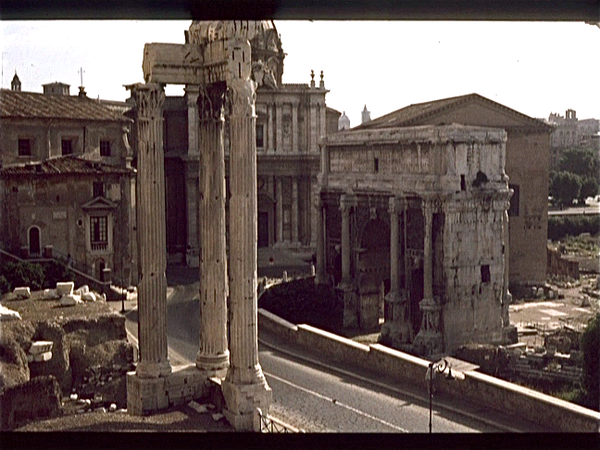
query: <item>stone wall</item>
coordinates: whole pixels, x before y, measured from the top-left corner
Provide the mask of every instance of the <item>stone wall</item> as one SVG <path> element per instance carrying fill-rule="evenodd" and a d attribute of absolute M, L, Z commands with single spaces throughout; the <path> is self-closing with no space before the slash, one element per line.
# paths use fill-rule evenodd
<path fill-rule="evenodd" d="M 569 260 L 562 257 L 560 250 L 547 247 L 547 273 L 551 275 L 567 276 L 577 280 L 579 279 L 579 261 Z"/>

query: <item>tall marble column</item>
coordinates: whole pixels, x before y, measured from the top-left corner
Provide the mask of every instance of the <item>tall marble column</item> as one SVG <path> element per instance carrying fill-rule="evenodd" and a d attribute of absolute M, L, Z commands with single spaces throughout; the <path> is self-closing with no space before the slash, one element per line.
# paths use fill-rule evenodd
<path fill-rule="evenodd" d="M 414 345 L 418 353 L 425 355 L 430 355 L 438 353 L 443 350 L 443 337 L 441 333 L 440 323 L 441 307 L 438 298 L 434 298 L 433 293 L 433 282 L 432 278 L 433 266 L 432 230 L 433 216 L 433 204 L 432 200 L 427 198 L 423 200 L 423 215 L 425 216 L 424 233 L 423 289 L 423 299 L 419 304 L 422 314 L 422 323 L 418 334 L 415 336 Z"/>
<path fill-rule="evenodd" d="M 313 195 L 317 213 L 316 214 L 317 218 L 316 233 L 316 246 L 317 250 L 316 255 L 316 273 L 315 284 L 323 284 L 327 283 L 325 271 L 325 244 L 324 221 L 324 213 L 323 202 L 319 191 L 316 191 Z"/>
<path fill-rule="evenodd" d="M 293 245 L 299 244 L 298 237 L 298 216 L 299 218 L 298 209 L 299 208 L 298 201 L 298 180 L 296 176 L 292 176 L 292 197 L 291 220 L 291 240 Z"/>
<path fill-rule="evenodd" d="M 197 183 L 199 151 L 198 134 L 198 107 L 199 85 L 187 85 L 185 88 L 185 96 L 187 100 L 188 112 L 188 143 L 186 187 L 187 209 L 187 220 L 188 218 L 187 235 L 186 264 L 191 267 L 197 267 L 199 263 L 198 259 L 199 245 L 198 240 L 199 236 L 198 225 L 198 199 L 197 195 L 198 187 Z"/>
<path fill-rule="evenodd" d="M 399 247 L 400 240 L 399 223 L 399 213 L 403 211 L 406 207 L 406 201 L 404 198 L 390 197 L 389 202 L 390 224 L 390 291 L 385 299 L 384 314 L 385 321 L 381 331 L 381 342 L 395 346 L 409 342 L 410 337 L 409 332 L 407 301 L 406 291 L 400 289 L 400 274 L 403 269 L 401 262 Z"/>
<path fill-rule="evenodd" d="M 129 85 L 138 110 L 138 145 L 137 174 L 138 180 L 137 229 L 140 275 L 140 281 L 138 285 L 138 312 L 139 360 L 135 374 L 140 378 L 155 378 L 168 376 L 171 372 L 171 366 L 168 359 L 166 313 L 167 307 L 166 286 L 166 239 L 163 122 L 162 108 L 165 97 L 163 86 L 155 83 Z"/>
<path fill-rule="evenodd" d="M 227 368 L 229 364 L 229 352 L 227 342 L 227 300 L 228 292 L 227 273 L 225 200 L 226 202 L 224 147 L 223 134 L 224 124 L 223 107 L 226 87 L 224 82 L 206 87 L 202 92 L 199 99 L 201 160 L 199 166 L 200 252 L 200 289 L 199 293 L 200 311 L 200 330 L 199 349 L 196 359 L 196 366 L 212 376 Z"/>
<path fill-rule="evenodd" d="M 342 258 L 342 277 L 339 288 L 343 291 L 344 302 L 343 325 L 344 328 L 354 328 L 358 327 L 358 311 L 357 296 L 355 292 L 354 285 L 351 275 L 351 253 L 350 230 L 350 210 L 354 203 L 354 199 L 346 194 L 342 194 L 340 198 L 340 207 L 342 218 L 341 222 L 342 230 L 342 242 L 341 246 Z"/>
<path fill-rule="evenodd" d="M 250 79 L 250 45 L 247 39 L 237 39 L 227 43 L 231 53 L 227 95 L 230 121 L 230 223 L 229 230 L 230 268 L 229 277 L 231 314 L 230 319 L 230 366 L 221 388 L 227 405 L 223 412 L 228 421 L 238 430 L 252 430 L 257 407 L 266 415 L 270 406 L 272 393 L 267 383 L 258 360 L 257 279 L 257 193 L 255 137 L 255 84 Z"/>

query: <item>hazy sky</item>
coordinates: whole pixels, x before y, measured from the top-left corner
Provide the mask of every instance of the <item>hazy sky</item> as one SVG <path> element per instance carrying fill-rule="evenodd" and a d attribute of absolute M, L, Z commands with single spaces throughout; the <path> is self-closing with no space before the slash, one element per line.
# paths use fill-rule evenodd
<path fill-rule="evenodd" d="M 366 103 L 372 119 L 410 104 L 475 92 L 532 117 L 547 118 L 551 111 L 564 115 L 566 109 L 576 109 L 578 118 L 600 118 L 600 91 L 598 84 L 600 70 L 600 28 L 582 23 L 434 22 L 339 22 L 275 21 L 287 56 L 284 62 L 284 83 L 309 83 L 311 68 L 318 75 L 323 69 L 326 88 L 332 91 L 326 96 L 327 105 L 348 114 L 352 126 L 359 125 L 361 112 Z M 84 68 L 83 82 L 89 97 L 124 101 L 128 94 L 122 85 L 143 81 L 142 62 L 144 44 L 152 42 L 182 43 L 190 21 L 76 21 L 0 22 L 2 30 L 2 88 L 9 88 L 16 69 L 25 91 L 42 92 L 41 84 L 60 81 L 71 85 L 71 95 L 77 94 L 80 83 L 80 67 Z M 167 94 L 180 94 L 182 88 L 168 87 Z"/>

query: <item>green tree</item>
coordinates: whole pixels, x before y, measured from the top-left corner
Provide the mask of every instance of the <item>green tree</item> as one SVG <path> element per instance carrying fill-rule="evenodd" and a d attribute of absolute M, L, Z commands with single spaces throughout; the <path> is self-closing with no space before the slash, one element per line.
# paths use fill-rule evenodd
<path fill-rule="evenodd" d="M 589 197 L 593 197 L 598 194 L 599 185 L 596 179 L 592 177 L 587 177 L 582 180 L 582 182 L 579 197 L 579 204 L 585 204 L 585 199 Z"/>
<path fill-rule="evenodd" d="M 13 263 L 7 263 L 2 267 L 0 272 L 4 273 L 4 275 L 11 289 L 22 286 L 29 286 L 33 292 L 33 290 L 40 290 L 44 282 L 44 271 L 40 264 L 34 264 L 24 261 L 23 262 Z"/>
<path fill-rule="evenodd" d="M 580 338 L 580 347 L 583 354 L 583 386 L 585 393 L 585 402 L 587 407 L 592 408 L 596 410 L 600 410 L 600 321 L 600 313 L 595 318 L 591 320 Z"/>
<path fill-rule="evenodd" d="M 571 205 L 573 200 L 578 198 L 581 188 L 581 184 L 580 177 L 570 172 L 561 171 L 563 172 L 557 172 L 552 179 L 550 192 L 556 202 L 560 205 Z"/>
<path fill-rule="evenodd" d="M 591 148 L 570 148 L 561 152 L 559 167 L 559 171 L 564 171 L 579 175 L 581 178 L 590 177 L 600 181 L 600 157 L 598 152 Z"/>

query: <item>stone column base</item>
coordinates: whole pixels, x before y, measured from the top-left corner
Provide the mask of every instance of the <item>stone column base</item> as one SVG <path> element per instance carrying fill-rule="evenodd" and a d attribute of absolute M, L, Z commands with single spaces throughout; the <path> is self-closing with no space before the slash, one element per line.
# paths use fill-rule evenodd
<path fill-rule="evenodd" d="M 358 313 L 358 296 L 351 285 L 341 285 L 340 288 L 343 292 L 344 309 L 343 310 L 343 328 L 359 328 Z"/>
<path fill-rule="evenodd" d="M 224 353 L 216 355 L 205 355 L 198 352 L 196 358 L 196 368 L 205 373 L 206 373 L 207 378 L 216 377 L 223 379 L 225 378 L 229 364 L 229 352 L 227 349 Z"/>
<path fill-rule="evenodd" d="M 234 428 L 239 431 L 255 431 L 255 419 L 256 409 L 259 408 L 264 414 L 268 414 L 269 409 L 272 399 L 272 391 L 265 381 L 253 384 L 234 384 L 226 380 L 222 384 L 223 395 L 226 401 L 226 406 L 223 411 L 224 416 Z"/>
<path fill-rule="evenodd" d="M 141 378 L 134 372 L 128 372 L 127 377 L 127 410 L 130 415 L 148 415 L 170 407 L 186 403 L 194 399 L 205 397 L 209 394 L 210 384 L 205 372 L 198 370 L 193 364 L 177 368 L 170 376 L 155 378 Z"/>

